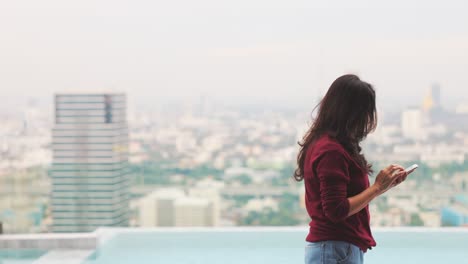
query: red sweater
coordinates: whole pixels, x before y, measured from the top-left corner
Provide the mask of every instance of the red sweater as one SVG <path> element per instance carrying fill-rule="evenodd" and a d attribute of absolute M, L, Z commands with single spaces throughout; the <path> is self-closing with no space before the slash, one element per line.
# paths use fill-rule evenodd
<path fill-rule="evenodd" d="M 306 240 L 310 242 L 316 242 L 330 240 L 343 241 L 351 243 L 357 246 L 365 252 L 370 248 L 376 246 L 376 242 L 373 238 L 370 228 L 370 218 L 368 206 L 354 215 L 347 217 L 350 207 L 348 198 L 357 195 L 369 187 L 369 181 L 368 174 L 362 169 L 339 143 L 328 136 L 324 135 L 312 146 L 308 148 L 306 156 L 304 172 L 304 180 L 306 192 L 306 206 L 308 213 L 312 220 L 310 223 L 310 230 Z"/>

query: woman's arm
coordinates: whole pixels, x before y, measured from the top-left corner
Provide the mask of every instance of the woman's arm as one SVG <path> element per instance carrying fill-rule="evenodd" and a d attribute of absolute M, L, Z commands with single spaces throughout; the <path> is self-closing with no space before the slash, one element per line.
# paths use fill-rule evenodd
<path fill-rule="evenodd" d="M 373 185 L 369 187 L 369 188 L 357 195 L 349 198 L 348 199 L 350 205 L 348 215 L 348 217 L 353 215 L 365 208 L 372 200 L 380 195 L 380 193 L 378 189 Z"/>
<path fill-rule="evenodd" d="M 321 157 L 316 166 L 316 170 L 320 188 L 320 196 L 322 208 L 325 216 L 331 221 L 337 223 L 342 221 L 347 218 L 350 210 L 350 203 L 347 198 L 347 189 L 350 182 L 350 177 L 348 174 L 348 162 L 345 157 L 344 154 L 339 151 L 329 151 Z"/>
<path fill-rule="evenodd" d="M 402 182 L 406 178 L 407 174 L 404 170 L 404 168 L 398 165 L 391 165 L 385 169 L 380 172 L 376 179 L 375 183 L 364 191 L 357 195 L 349 198 L 348 199 L 350 206 L 348 217 L 353 215 L 360 211 L 364 208 L 375 198 L 384 193 L 389 189 L 397 185 Z M 400 171 L 397 173 L 395 172 Z"/>
<path fill-rule="evenodd" d="M 348 163 L 343 154 L 338 151 L 330 151 L 323 155 L 323 156 L 317 164 L 316 170 L 320 186 L 320 195 L 323 211 L 326 217 L 333 222 L 338 222 L 342 221 L 348 217 L 355 214 L 367 206 L 373 199 L 394 186 L 399 179 L 403 179 L 406 174 L 402 166 L 392 165 L 381 171 L 376 178 L 376 182 L 370 187 L 359 194 L 352 197 L 347 197 L 347 188 L 351 178 L 348 174 Z M 394 173 L 401 170 L 404 172 Z"/>

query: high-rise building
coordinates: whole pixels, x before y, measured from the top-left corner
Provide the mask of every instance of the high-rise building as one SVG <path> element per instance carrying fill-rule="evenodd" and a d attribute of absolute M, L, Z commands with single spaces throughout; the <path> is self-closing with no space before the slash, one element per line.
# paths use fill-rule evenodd
<path fill-rule="evenodd" d="M 423 108 L 426 112 L 431 111 L 436 111 L 440 110 L 441 106 L 441 89 L 439 84 L 438 83 L 434 83 L 428 90 L 423 102 Z"/>
<path fill-rule="evenodd" d="M 441 88 L 439 84 L 438 83 L 434 83 L 431 87 L 430 89 L 432 98 L 434 104 L 434 108 L 440 108 L 441 106 Z"/>
<path fill-rule="evenodd" d="M 222 205 L 220 192 L 224 188 L 225 184 L 223 182 L 210 179 L 204 179 L 199 181 L 198 181 L 194 187 L 189 189 L 188 193 L 190 197 L 194 197 L 206 199 L 210 201 L 212 205 L 211 206 L 212 212 L 210 215 L 213 219 L 209 221 L 214 226 L 220 226 L 221 213 L 220 215 Z"/>
<path fill-rule="evenodd" d="M 129 189 L 128 152 L 128 132 L 126 116 L 126 96 L 122 94 L 56 94 L 55 99 L 55 123 L 52 142 L 53 154 L 53 164 L 51 173 L 52 183 L 51 205 L 53 222 L 52 227 L 53 232 L 88 232 L 102 226 L 129 226 Z"/>
<path fill-rule="evenodd" d="M 157 190 L 140 199 L 137 206 L 137 209 L 139 217 L 138 225 L 142 227 L 148 227 L 161 226 L 165 227 L 170 226 L 175 226 L 174 213 L 174 204 L 175 200 L 185 197 L 185 193 L 181 190 L 177 189 L 163 189 L 161 190 Z"/>
<path fill-rule="evenodd" d="M 427 134 L 424 128 L 425 120 L 425 116 L 423 112 L 419 109 L 408 109 L 402 112 L 402 117 L 401 124 L 403 136 L 406 138 L 418 141 L 423 140 L 427 138 Z"/>
<path fill-rule="evenodd" d="M 200 197 L 200 193 L 196 192 L 191 195 L 187 195 L 184 191 L 177 189 L 159 189 L 140 199 L 137 205 L 138 217 L 138 225 L 142 227 L 153 227 L 157 226 L 162 227 L 217 226 L 219 222 L 219 194 L 215 196 L 214 192 L 207 193 L 205 198 Z"/>
<path fill-rule="evenodd" d="M 214 226 L 213 219 L 213 204 L 209 200 L 201 198 L 191 197 L 177 199 L 174 203 L 174 214 L 175 226 L 182 227 L 191 227 L 210 226 Z"/>

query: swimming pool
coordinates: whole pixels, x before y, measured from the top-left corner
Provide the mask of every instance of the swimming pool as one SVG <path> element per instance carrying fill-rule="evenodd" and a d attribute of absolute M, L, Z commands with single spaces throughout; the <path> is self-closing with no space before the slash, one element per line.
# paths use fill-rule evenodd
<path fill-rule="evenodd" d="M 99 238 L 99 244 L 96 250 L 83 250 L 57 249 L 47 252 L 38 250 L 34 251 L 14 250 L 0 250 L 0 263 L 47 263 L 50 259 L 54 263 L 107 264 L 129 263 L 188 264 L 214 264 L 265 263 L 270 264 L 303 263 L 306 229 L 302 228 L 236 228 L 220 229 L 190 228 L 164 229 L 115 229 L 106 228 L 95 231 L 95 235 Z M 420 263 L 434 264 L 439 263 L 468 263 L 468 228 L 449 229 L 451 228 L 429 229 L 399 228 L 401 229 L 378 229 L 374 232 L 378 245 L 374 250 L 368 252 L 365 257 L 365 263 L 391 264 Z M 35 257 L 41 257 L 41 261 L 33 262 Z"/>
<path fill-rule="evenodd" d="M 45 250 L 33 249 L 11 250 L 5 249 L 0 249 L 0 264 L 6 263 L 27 264 L 32 263 L 46 253 L 46 251 Z"/>
<path fill-rule="evenodd" d="M 119 232 L 108 241 L 100 246 L 88 259 L 85 264 L 93 264 L 131 263 L 210 264 L 220 263 L 227 264 L 254 263 L 282 264 L 287 263 L 303 263 L 305 231 L 300 229 L 249 229 L 200 231 L 194 230 L 165 231 Z M 388 229 L 374 232 L 379 246 L 365 255 L 365 263 L 393 264 L 414 263 L 468 263 L 468 229 L 440 229 L 436 230 L 418 229 Z"/>

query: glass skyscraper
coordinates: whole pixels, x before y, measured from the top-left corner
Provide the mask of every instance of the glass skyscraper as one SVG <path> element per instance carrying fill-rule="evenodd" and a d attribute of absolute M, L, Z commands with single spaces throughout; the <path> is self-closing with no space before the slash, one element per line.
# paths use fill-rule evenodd
<path fill-rule="evenodd" d="M 53 129 L 53 163 L 51 173 L 52 181 L 51 210 L 53 221 L 52 232 L 90 232 L 101 226 L 129 226 L 129 197 L 128 144 L 128 127 L 126 117 L 126 94 L 56 94 L 55 99 L 55 125 Z"/>

